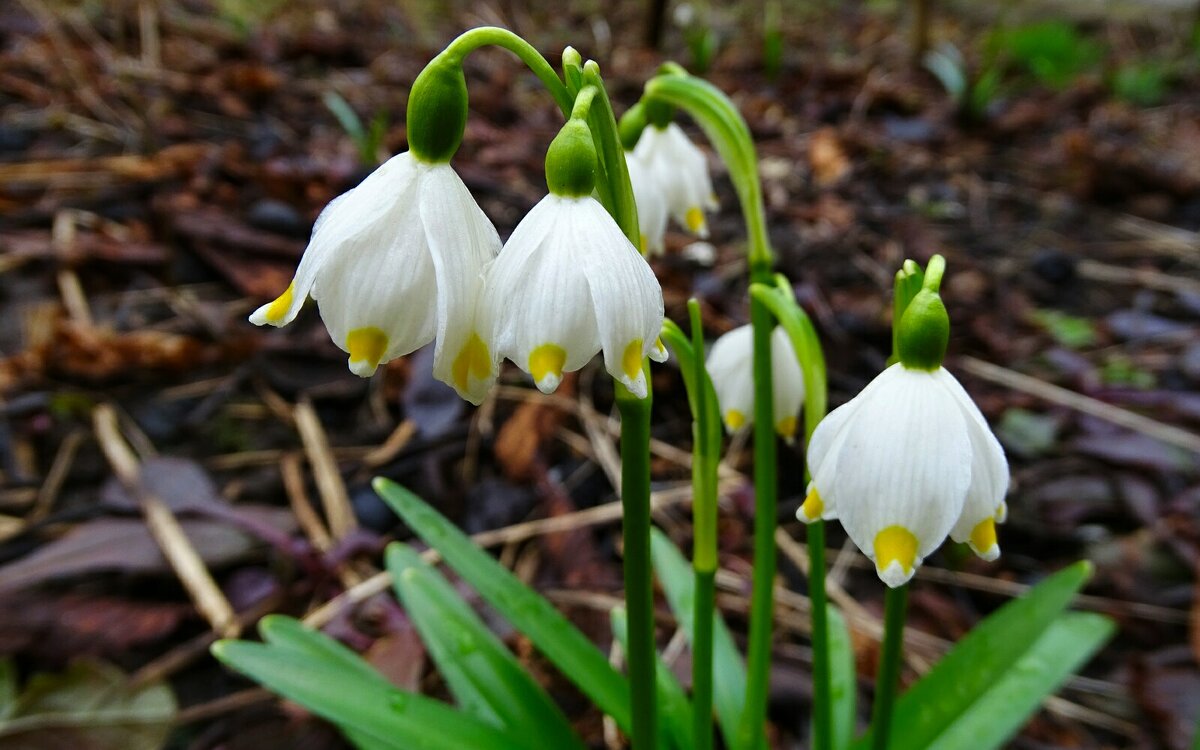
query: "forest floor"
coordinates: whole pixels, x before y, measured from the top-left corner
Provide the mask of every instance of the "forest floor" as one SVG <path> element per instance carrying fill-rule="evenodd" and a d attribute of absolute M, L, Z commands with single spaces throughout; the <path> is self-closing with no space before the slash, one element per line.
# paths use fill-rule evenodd
<path fill-rule="evenodd" d="M 343 748 L 334 730 L 225 671 L 207 653 L 217 631 L 246 630 L 265 612 L 313 615 L 402 686 L 446 694 L 410 624 L 376 598 L 322 609 L 333 597 L 378 572 L 383 544 L 408 534 L 369 489 L 372 476 L 392 477 L 435 504 L 608 648 L 608 610 L 621 594 L 611 385 L 595 362 L 544 398 L 515 369 L 477 410 L 432 378 L 428 349 L 389 364 L 369 381 L 352 376 L 313 308 L 282 332 L 251 327 L 247 313 L 285 289 L 321 207 L 362 178 L 376 160 L 403 150 L 406 91 L 426 61 L 459 30 L 489 22 L 521 31 L 555 63 L 567 43 L 599 61 L 619 111 L 635 102 L 646 75 L 668 57 L 692 65 L 679 28 L 668 24 L 661 53 L 644 49 L 640 4 L 617 4 L 601 19 L 592 7 L 467 10 L 365 0 L 331 6 L 173 0 L 93 4 L 25 0 L 0 6 L 0 598 L 0 686 L 44 672 L 42 691 L 170 688 L 152 699 L 181 707 L 162 720 L 172 748 Z M 945 295 L 953 323 L 948 366 L 965 384 L 1005 444 L 1014 472 L 1000 560 L 985 564 L 951 544 L 927 561 L 912 588 L 908 681 L 981 617 L 1064 564 L 1088 558 L 1097 570 L 1078 606 L 1113 616 L 1119 634 L 1012 742 L 1015 748 L 1190 748 L 1200 694 L 1200 50 L 1174 22 L 1088 21 L 1055 63 L 1028 62 L 1015 36 L 997 58 L 986 19 L 934 16 L 931 39 L 963 49 L 968 80 L 995 69 L 999 87 L 975 106 L 958 107 L 932 73 L 909 62 L 907 17 L 896 8 L 814 5 L 783 21 L 780 71 L 766 74 L 759 26 L 731 16 L 712 20 L 719 44 L 708 75 L 744 112 L 757 142 L 773 246 L 827 347 L 831 407 L 855 395 L 883 366 L 890 348 L 890 280 L 904 259 L 946 255 Z M 470 57 L 471 118 L 455 167 L 503 237 L 543 194 L 542 159 L 561 117 L 535 79 L 502 51 Z M 670 317 L 682 322 L 688 296 L 699 297 L 710 336 L 747 321 L 743 231 L 733 190 L 713 157 L 721 209 L 710 217 L 711 247 L 672 229 L 666 257 L 654 261 Z M 792 520 L 803 493 L 799 450 L 782 447 L 781 506 L 781 582 L 795 594 L 781 598 L 770 710 L 775 747 L 797 747 L 807 733 L 809 660 L 801 526 Z M 654 371 L 656 522 L 687 549 L 690 420 L 678 370 L 670 363 Z M 736 474 L 721 513 L 722 606 L 739 641 L 745 632 L 753 503 L 744 441 L 733 439 L 726 463 Z M 879 644 L 867 635 L 882 610 L 883 586 L 835 523 L 830 526 L 831 578 L 851 619 L 862 694 L 868 696 Z M 587 740 L 604 747 L 602 720 L 516 633 L 508 641 L 553 690 Z M 158 549 L 182 532 L 208 580 L 180 580 Z M 104 731 L 49 728 L 40 748 L 69 734 L 76 748 L 119 748 Z M 356 143 L 334 113 L 341 106 L 378 125 L 379 143 Z M 664 604 L 662 644 L 672 635 Z"/>

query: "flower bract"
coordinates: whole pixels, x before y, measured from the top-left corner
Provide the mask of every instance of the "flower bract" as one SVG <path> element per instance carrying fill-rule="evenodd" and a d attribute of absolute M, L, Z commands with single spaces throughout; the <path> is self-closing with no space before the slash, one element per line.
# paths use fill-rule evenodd
<path fill-rule="evenodd" d="M 717 203 L 704 153 L 690 141 L 678 125 L 670 123 L 663 128 L 648 124 L 634 148 L 634 155 L 641 160 L 663 191 L 669 212 L 673 219 L 694 234 L 703 238 L 708 236 L 705 210 L 715 210 Z"/>
<path fill-rule="evenodd" d="M 898 362 L 876 377 L 858 396 L 829 414 L 816 428 L 807 453 L 812 480 L 807 498 L 797 515 L 804 522 L 837 517 L 857 546 L 874 562 L 880 578 L 892 588 L 908 581 L 923 560 L 949 536 L 967 543 L 980 557 L 991 560 L 1000 555 L 994 523 L 1004 520 L 1009 471 L 1004 453 L 981 413 L 954 377 L 941 366 L 934 370 L 910 369 Z"/>
<path fill-rule="evenodd" d="M 370 376 L 380 364 L 410 352 L 436 339 L 434 375 L 477 404 L 493 379 L 492 359 L 474 319 L 481 280 L 480 271 L 500 250 L 499 236 L 452 168 L 447 163 L 427 164 L 404 152 L 379 167 L 359 185 L 331 202 L 319 216 L 292 283 L 280 297 L 255 311 L 249 319 L 256 324 L 285 325 L 293 320 L 309 295 L 315 300 L 333 341 L 348 354 L 349 369 L 363 377 Z"/>
<path fill-rule="evenodd" d="M 753 334 L 751 325 L 745 325 L 727 332 L 715 341 L 707 358 L 706 365 L 716 393 L 722 418 L 726 428 L 731 433 L 749 427 L 754 421 Z M 804 401 L 805 393 L 803 373 L 790 340 L 782 328 L 776 327 L 771 335 L 773 401 L 776 432 L 789 443 L 794 439 L 798 425 L 797 416 Z"/>
<path fill-rule="evenodd" d="M 490 323 L 492 350 L 497 358 L 509 358 L 531 376 L 539 389 L 548 394 L 556 389 L 564 372 L 578 370 L 602 349 L 606 370 L 640 399 L 649 392 L 641 364 L 646 356 L 662 361 L 666 352 L 658 341 L 664 313 L 661 288 L 650 267 L 602 206 L 591 196 L 573 197 L 549 194 L 535 206 L 518 225 L 493 264 L 487 270 L 480 317 Z"/>

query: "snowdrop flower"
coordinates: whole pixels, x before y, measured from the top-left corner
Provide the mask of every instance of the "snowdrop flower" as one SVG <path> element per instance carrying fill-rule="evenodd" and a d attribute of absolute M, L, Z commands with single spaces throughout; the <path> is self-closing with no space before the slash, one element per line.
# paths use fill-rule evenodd
<path fill-rule="evenodd" d="M 1003 450 L 980 412 L 953 375 L 942 367 L 949 322 L 937 291 L 943 266 L 938 255 L 926 276 L 925 286 L 907 307 L 899 324 L 897 347 L 900 360 L 875 378 L 858 396 L 829 414 L 815 429 L 807 454 L 812 479 L 808 496 L 797 515 L 803 521 L 838 518 L 856 545 L 875 563 L 879 577 L 892 588 L 909 581 L 918 565 L 950 535 L 955 541 L 966 542 L 982 559 L 995 560 L 999 554 L 995 524 L 1004 520 L 1009 471 Z"/>
<path fill-rule="evenodd" d="M 640 236 L 641 252 L 648 257 L 664 254 L 664 240 L 668 215 L 665 193 L 655 177 L 641 159 L 627 151 L 625 157 L 638 215 Z"/>
<path fill-rule="evenodd" d="M 407 152 L 391 158 L 356 187 L 332 201 L 319 216 L 292 283 L 280 297 L 252 313 L 250 322 L 283 327 L 295 318 L 308 295 L 317 301 L 321 315 L 335 343 L 348 353 L 349 370 L 363 377 L 371 376 L 380 364 L 411 352 L 436 338 L 435 375 L 455 387 L 464 398 L 478 403 L 490 381 L 490 357 L 475 326 L 474 314 L 482 267 L 500 251 L 499 236 L 452 168 L 446 163 L 428 165 Z"/>
<path fill-rule="evenodd" d="M 730 331 L 718 338 L 711 348 L 706 364 L 718 401 L 722 419 L 728 432 L 732 433 L 752 425 L 754 418 L 753 333 L 751 325 L 745 325 Z M 804 401 L 805 393 L 803 373 L 790 340 L 782 328 L 776 327 L 772 333 L 771 344 L 774 415 L 776 432 L 790 444 L 794 439 L 798 425 L 797 415 Z"/>
<path fill-rule="evenodd" d="M 555 139 L 547 153 L 546 170 L 549 193 L 523 218 L 486 274 L 481 311 L 491 322 L 491 349 L 497 358 L 509 358 L 530 375 L 543 393 L 554 392 L 565 372 L 579 369 L 602 349 L 606 370 L 640 399 L 649 392 L 641 363 L 646 356 L 661 362 L 667 353 L 658 338 L 664 315 L 661 287 L 647 263 L 602 206 L 591 196 L 596 160 L 590 132 L 582 119 L 571 119 Z"/>
<path fill-rule="evenodd" d="M 478 404 L 493 380 L 492 358 L 475 318 L 483 268 L 500 250 L 499 235 L 448 162 L 461 141 L 466 115 L 466 88 L 459 63 L 435 58 L 413 85 L 408 112 L 410 151 L 393 157 L 370 174 L 361 184 L 331 202 L 318 218 L 292 283 L 279 298 L 255 311 L 249 320 L 257 325 L 284 326 L 292 321 L 310 295 L 315 301 L 334 342 L 348 354 L 349 370 L 365 378 L 373 374 L 379 365 L 436 340 L 434 375 L 452 386 L 466 399 Z"/>
<path fill-rule="evenodd" d="M 634 148 L 634 155 L 641 160 L 663 190 L 669 212 L 674 219 L 692 233 L 702 238 L 709 236 L 704 210 L 716 210 L 717 202 L 709 174 L 706 156 L 684 133 L 675 123 L 668 123 L 664 128 L 653 124 L 646 126 Z"/>

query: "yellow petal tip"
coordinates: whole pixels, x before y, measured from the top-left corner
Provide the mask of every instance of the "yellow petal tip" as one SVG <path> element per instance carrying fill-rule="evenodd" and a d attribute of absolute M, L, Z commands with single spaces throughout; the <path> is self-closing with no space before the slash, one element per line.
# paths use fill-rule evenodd
<path fill-rule="evenodd" d="M 692 206 L 687 209 L 685 217 L 685 222 L 689 231 L 694 234 L 698 234 L 704 231 L 705 227 L 705 217 L 702 209 L 698 206 Z"/>
<path fill-rule="evenodd" d="M 556 389 L 561 380 L 566 359 L 566 352 L 564 348 L 555 344 L 549 343 L 536 347 L 530 354 L 528 360 L 528 370 L 540 390 L 548 394 Z"/>
<path fill-rule="evenodd" d="M 491 364 L 488 347 L 476 332 L 472 332 L 470 336 L 452 363 L 452 375 L 455 386 L 461 393 L 468 393 L 471 379 L 483 380 L 491 374 Z"/>
<path fill-rule="evenodd" d="M 875 563 L 880 577 L 890 586 L 894 587 L 906 581 L 912 576 L 919 546 L 918 538 L 910 531 L 902 526 L 894 525 L 885 528 L 876 534 L 874 541 Z"/>
<path fill-rule="evenodd" d="M 804 502 L 797 512 L 797 518 L 803 522 L 807 523 L 811 523 L 822 518 L 825 509 L 823 501 L 815 487 L 811 487 Z"/>
<path fill-rule="evenodd" d="M 968 543 L 972 550 L 983 559 L 990 561 L 999 558 L 999 549 L 994 517 L 988 517 L 981 521 L 972 529 Z"/>
<path fill-rule="evenodd" d="M 351 330 L 347 335 L 345 348 L 349 355 L 349 367 L 351 371 L 360 376 L 365 377 L 372 375 L 379 365 L 388 344 L 388 337 L 380 328 L 370 326 Z"/>
<path fill-rule="evenodd" d="M 732 432 L 741 429 L 746 423 L 745 415 L 737 409 L 731 409 L 725 413 L 725 423 L 728 430 Z"/>
<path fill-rule="evenodd" d="M 642 371 L 642 355 L 643 343 L 642 339 L 638 338 L 630 341 L 625 348 L 622 357 L 622 371 L 631 381 L 636 380 Z"/>
<path fill-rule="evenodd" d="M 793 416 L 782 418 L 776 425 L 776 431 L 781 437 L 790 442 L 795 438 L 798 425 L 798 420 Z"/>

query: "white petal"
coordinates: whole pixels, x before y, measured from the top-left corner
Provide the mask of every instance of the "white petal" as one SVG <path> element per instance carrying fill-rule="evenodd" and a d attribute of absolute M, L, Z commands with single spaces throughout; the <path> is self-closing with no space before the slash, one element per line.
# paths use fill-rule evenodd
<path fill-rule="evenodd" d="M 433 376 L 452 386 L 463 398 L 476 404 L 480 403 L 495 378 L 498 364 L 489 344 L 491 337 L 490 326 L 477 319 L 483 267 L 495 258 L 501 246 L 496 230 L 476 203 L 461 180 L 448 164 L 428 167 L 420 182 L 420 214 L 431 256 L 437 285 L 437 327 Z"/>
<path fill-rule="evenodd" d="M 613 377 L 623 383 L 637 398 L 644 398 L 648 390 L 642 367 L 643 358 L 658 351 L 658 336 L 662 328 L 664 311 L 661 287 L 652 270 L 604 208 L 595 200 L 589 197 L 580 199 L 572 229 L 574 240 L 566 255 L 576 257 L 570 260 L 587 279 L 606 368 Z"/>
<path fill-rule="evenodd" d="M 942 543 L 961 512 L 971 473 L 971 456 L 965 421 L 960 411 L 930 373 L 907 370 L 898 364 L 882 373 L 848 418 L 822 461 L 814 481 L 823 496 L 834 505 L 849 535 L 864 553 L 874 561 L 876 536 L 887 528 L 900 527 L 915 537 L 915 556 L 911 565 L 900 570 L 878 570 L 887 583 L 911 574 L 920 561 Z"/>
<path fill-rule="evenodd" d="M 999 547 L 995 540 L 994 523 L 1003 521 L 1006 515 L 1005 497 L 1009 482 L 1009 469 L 1003 449 L 982 414 L 958 381 L 942 367 L 934 374 L 937 380 L 961 411 L 965 419 L 972 452 L 972 475 L 963 510 L 951 532 L 951 536 L 955 541 L 968 543 L 977 554 L 987 560 L 992 560 L 999 556 Z"/>
<path fill-rule="evenodd" d="M 518 225 L 486 275 L 484 301 L 494 321 L 494 349 L 497 357 L 507 357 L 533 376 L 540 390 L 551 392 L 556 388 L 563 372 L 579 369 L 601 348 L 587 279 L 574 253 L 579 221 L 587 218 L 584 200 L 548 195 L 534 207 Z M 552 365 L 540 367 L 531 362 L 531 355 L 540 352 L 538 362 L 545 365 L 547 360 L 541 356 L 551 350 L 542 347 L 557 347 L 560 352 L 551 355 Z"/>
<path fill-rule="evenodd" d="M 666 199 L 663 189 L 649 168 L 631 152 L 626 152 L 625 156 L 638 214 L 639 226 L 642 243 L 642 252 L 648 257 L 662 254 L 664 250 L 664 239 L 668 215 Z"/>
<path fill-rule="evenodd" d="M 702 238 L 708 235 L 703 209 L 715 207 L 715 199 L 705 154 L 688 139 L 678 125 L 672 123 L 661 130 L 653 125 L 646 127 L 633 153 L 643 161 L 664 191 L 669 212 L 678 223 Z"/>
<path fill-rule="evenodd" d="M 789 336 L 781 327 L 776 327 L 772 334 L 772 373 L 774 417 L 776 430 L 789 444 L 793 441 L 797 430 L 797 416 L 804 402 L 805 390 L 802 370 Z"/>
<path fill-rule="evenodd" d="M 754 412 L 753 365 L 752 360 L 753 333 L 750 325 L 744 325 L 728 332 L 719 337 L 709 349 L 706 364 L 716 394 L 723 422 L 730 433 L 753 424 Z"/>

